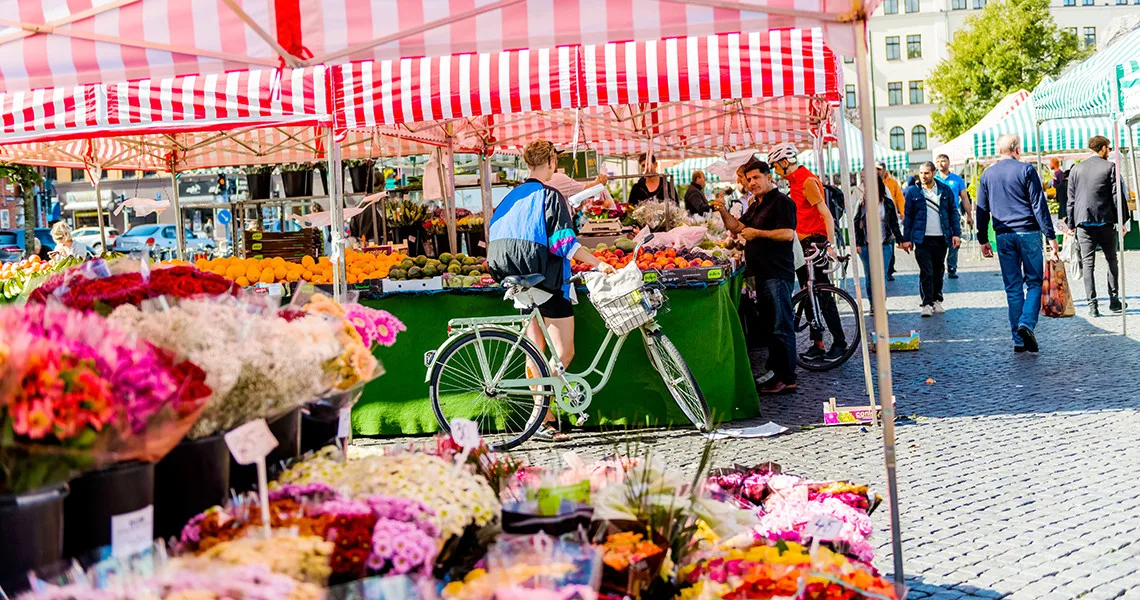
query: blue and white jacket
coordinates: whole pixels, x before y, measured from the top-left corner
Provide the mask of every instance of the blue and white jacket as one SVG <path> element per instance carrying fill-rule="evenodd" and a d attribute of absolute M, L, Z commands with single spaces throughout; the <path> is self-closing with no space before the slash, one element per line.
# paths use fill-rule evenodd
<path fill-rule="evenodd" d="M 542 274 L 546 279 L 537 287 L 554 294 L 562 293 L 563 297 L 569 298 L 571 270 L 570 258 L 580 246 L 576 233 L 571 212 L 564 196 L 558 190 L 535 179 L 529 179 L 510 192 L 495 209 L 490 225 L 490 238 L 488 244 L 488 265 L 492 276 L 499 281 L 508 276 L 517 275 Z"/>

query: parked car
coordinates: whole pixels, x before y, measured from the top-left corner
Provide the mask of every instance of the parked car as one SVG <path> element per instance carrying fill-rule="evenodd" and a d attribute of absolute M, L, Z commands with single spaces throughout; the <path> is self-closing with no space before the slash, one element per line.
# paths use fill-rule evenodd
<path fill-rule="evenodd" d="M 128 253 L 143 251 L 149 247 L 151 251 L 160 254 L 168 254 L 177 251 L 176 226 L 169 224 L 146 224 L 132 227 L 117 238 L 112 250 L 117 252 Z M 188 228 L 185 232 L 185 248 L 189 251 L 193 252 L 215 248 L 215 241 L 195 236 Z"/>
<path fill-rule="evenodd" d="M 25 232 L 22 228 L 13 230 L 0 230 L 0 262 L 18 262 L 24 258 L 25 238 Z M 48 251 L 54 249 L 56 244 L 51 236 L 49 228 L 35 228 L 34 235 Z"/>
<path fill-rule="evenodd" d="M 73 240 L 79 241 L 97 253 L 102 252 L 102 243 L 100 235 L 100 229 L 96 226 L 88 226 L 73 230 L 72 235 Z M 113 248 L 116 240 L 119 234 L 117 230 L 113 228 L 107 227 L 104 230 L 108 246 Z"/>

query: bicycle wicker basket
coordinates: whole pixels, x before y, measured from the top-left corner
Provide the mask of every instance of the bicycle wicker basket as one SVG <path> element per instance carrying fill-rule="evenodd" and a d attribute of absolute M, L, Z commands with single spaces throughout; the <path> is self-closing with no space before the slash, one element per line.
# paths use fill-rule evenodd
<path fill-rule="evenodd" d="M 595 304 L 596 309 L 608 328 L 617 335 L 624 335 L 642 326 L 650 321 L 658 314 L 668 312 L 667 299 L 660 287 L 643 286 L 624 295 Z"/>

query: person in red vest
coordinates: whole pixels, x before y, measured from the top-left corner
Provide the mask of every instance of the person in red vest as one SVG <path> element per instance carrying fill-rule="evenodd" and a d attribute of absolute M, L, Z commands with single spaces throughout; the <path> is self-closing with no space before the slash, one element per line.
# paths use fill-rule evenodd
<path fill-rule="evenodd" d="M 789 182 L 789 195 L 796 204 L 796 232 L 805 253 L 813 252 L 816 244 L 830 243 L 828 252 L 832 257 L 836 256 L 835 228 L 834 221 L 821 180 L 809 170 L 798 163 L 797 150 L 793 143 L 777 145 L 769 151 L 768 162 L 777 174 Z M 834 361 L 843 356 L 847 348 L 846 338 L 834 299 L 830 294 L 821 294 L 820 299 L 820 309 L 833 341 L 830 348 L 824 349 L 822 331 L 811 330 L 811 339 L 815 342 L 809 350 L 801 355 L 804 360 L 813 362 Z M 816 267 L 814 277 L 817 283 L 831 283 L 824 267 Z M 807 266 L 797 268 L 797 276 L 801 286 L 806 285 L 808 277 Z"/>

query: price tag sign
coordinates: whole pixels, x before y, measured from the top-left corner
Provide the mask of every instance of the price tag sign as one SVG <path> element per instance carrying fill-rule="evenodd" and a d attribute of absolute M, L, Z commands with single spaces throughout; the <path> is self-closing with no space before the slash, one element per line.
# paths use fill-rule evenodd
<path fill-rule="evenodd" d="M 343 408 L 338 412 L 338 420 L 337 437 L 341 439 L 348 438 L 352 432 L 351 416 L 352 406 Z"/>
<path fill-rule="evenodd" d="M 832 541 L 838 538 L 842 530 L 843 522 L 825 515 L 820 515 L 811 521 L 805 529 L 805 533 L 815 541 Z"/>
<path fill-rule="evenodd" d="M 111 516 L 111 536 L 112 556 L 117 557 L 127 557 L 146 550 L 153 544 L 153 505 L 149 505 L 134 512 Z"/>
<path fill-rule="evenodd" d="M 481 240 L 477 243 L 477 247 L 482 248 L 486 248 L 486 242 Z"/>
<path fill-rule="evenodd" d="M 411 243 L 415 243 L 417 239 L 415 236 L 409 236 L 407 239 L 407 241 Z"/>
<path fill-rule="evenodd" d="M 259 419 L 247 423 L 225 434 L 224 439 L 236 462 L 242 465 L 248 465 L 264 459 L 272 450 L 278 446 L 278 442 L 268 427 L 265 419 Z"/>

